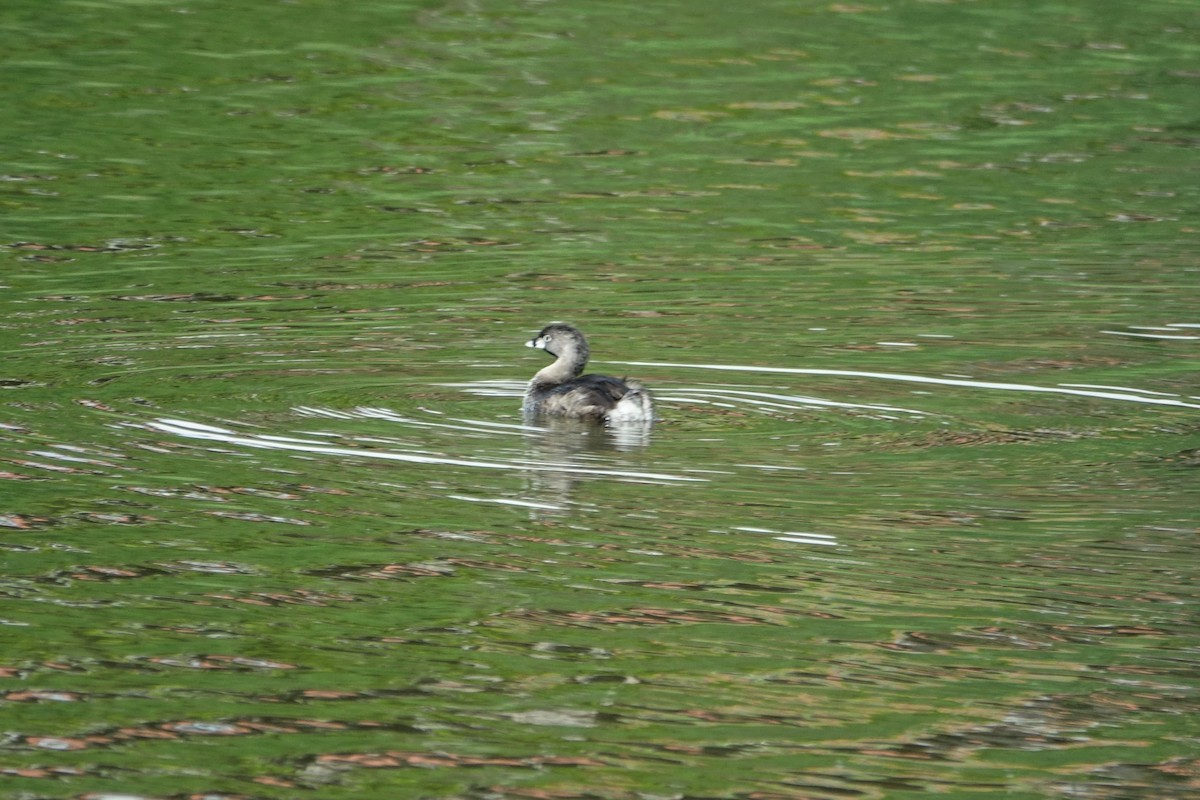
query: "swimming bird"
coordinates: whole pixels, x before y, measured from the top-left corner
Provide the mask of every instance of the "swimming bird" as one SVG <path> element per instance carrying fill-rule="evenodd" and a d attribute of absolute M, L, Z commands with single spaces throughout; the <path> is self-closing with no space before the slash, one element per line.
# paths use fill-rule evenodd
<path fill-rule="evenodd" d="M 652 422 L 654 418 L 652 400 L 649 393 L 640 383 L 604 375 L 582 374 L 590 354 L 587 341 L 579 330 L 569 325 L 554 323 L 543 328 L 526 346 L 544 350 L 557 359 L 553 363 L 537 372 L 529 382 L 524 396 L 523 409 L 526 416 L 542 415 L 601 421 L 615 424 Z"/>

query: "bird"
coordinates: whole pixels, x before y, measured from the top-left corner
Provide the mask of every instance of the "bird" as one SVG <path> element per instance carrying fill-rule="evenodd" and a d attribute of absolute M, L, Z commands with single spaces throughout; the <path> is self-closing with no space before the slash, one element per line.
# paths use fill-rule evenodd
<path fill-rule="evenodd" d="M 638 382 L 604 375 L 582 374 L 590 354 L 587 340 L 577 328 L 561 323 L 553 323 L 544 327 L 526 346 L 543 350 L 555 357 L 555 361 L 537 372 L 529 382 L 524 395 L 523 410 L 526 417 L 548 416 L 592 420 L 611 424 L 650 423 L 655 419 L 651 394 Z"/>

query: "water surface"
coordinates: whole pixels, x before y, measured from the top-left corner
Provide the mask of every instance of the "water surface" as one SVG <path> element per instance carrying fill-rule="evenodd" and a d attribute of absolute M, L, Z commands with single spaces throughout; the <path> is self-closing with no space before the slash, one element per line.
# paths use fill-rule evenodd
<path fill-rule="evenodd" d="M 1197 781 L 1197 347 L 1196 8 L 1171 0 L 1125 8 L 1082 3 L 721 4 L 304 3 L 233 7 L 219 2 L 12 4 L 0 16 L 7 74 L 3 177 L 0 457 L 2 791 L 14 797 L 837 798 L 975 797 L 1185 798 Z M 599 369 L 651 385 L 663 418 L 648 434 L 521 420 L 522 382 L 545 362 L 520 344 L 551 319 L 584 326 Z"/>

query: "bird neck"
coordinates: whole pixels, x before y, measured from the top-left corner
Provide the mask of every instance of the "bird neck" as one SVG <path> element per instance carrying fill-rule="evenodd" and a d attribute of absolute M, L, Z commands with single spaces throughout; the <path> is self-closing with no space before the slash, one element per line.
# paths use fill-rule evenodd
<path fill-rule="evenodd" d="M 565 351 L 553 363 L 542 369 L 534 376 L 533 382 L 539 384 L 561 384 L 581 374 L 587 358 L 580 359 L 575 351 Z"/>

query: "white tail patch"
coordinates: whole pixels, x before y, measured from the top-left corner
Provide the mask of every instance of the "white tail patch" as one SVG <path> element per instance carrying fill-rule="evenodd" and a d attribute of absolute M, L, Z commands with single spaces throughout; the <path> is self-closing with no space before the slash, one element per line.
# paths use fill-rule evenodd
<path fill-rule="evenodd" d="M 650 396 L 639 387 L 628 393 L 619 400 L 614 408 L 608 413 L 606 418 L 609 422 L 618 424 L 635 422 L 648 423 L 654 420 L 653 406 Z"/>

